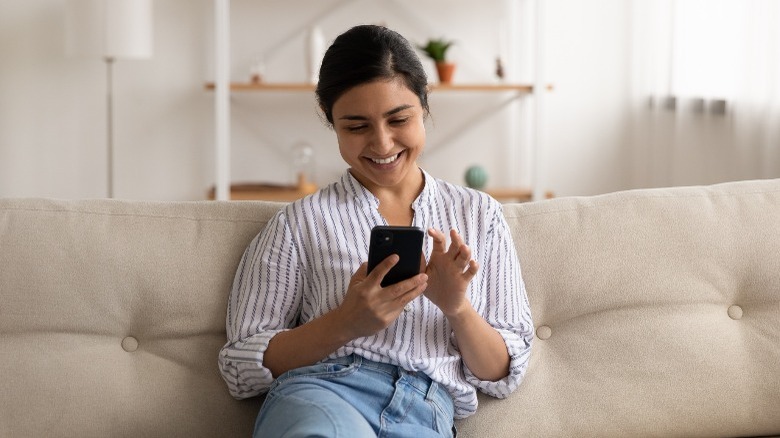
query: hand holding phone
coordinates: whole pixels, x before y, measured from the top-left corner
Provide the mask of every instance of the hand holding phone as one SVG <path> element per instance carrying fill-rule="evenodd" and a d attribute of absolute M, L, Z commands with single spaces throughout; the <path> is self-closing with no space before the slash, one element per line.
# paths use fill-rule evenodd
<path fill-rule="evenodd" d="M 368 269 L 369 273 L 382 261 L 392 254 L 396 254 L 400 257 L 398 262 L 382 280 L 381 286 L 386 287 L 419 274 L 422 254 L 422 246 L 424 234 L 423 230 L 417 227 L 389 226 L 376 226 L 371 231 L 368 261 Z"/>

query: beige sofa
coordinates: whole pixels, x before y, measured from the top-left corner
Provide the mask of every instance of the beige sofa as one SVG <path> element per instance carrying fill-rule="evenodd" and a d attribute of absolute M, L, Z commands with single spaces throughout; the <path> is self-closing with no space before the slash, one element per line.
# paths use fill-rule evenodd
<path fill-rule="evenodd" d="M 482 398 L 478 414 L 457 424 L 464 437 L 575 436 L 739 436 L 780 434 L 780 180 L 729 183 L 715 186 L 631 191 L 586 198 L 565 198 L 505 206 L 523 268 L 537 333 L 525 382 L 508 400 Z M 236 401 L 230 397 L 217 369 L 217 353 L 224 342 L 226 301 L 237 263 L 246 245 L 280 205 L 260 202 L 166 202 L 22 200 L 0 200 L 0 435 L 4 437 L 249 437 L 260 400 Z"/>

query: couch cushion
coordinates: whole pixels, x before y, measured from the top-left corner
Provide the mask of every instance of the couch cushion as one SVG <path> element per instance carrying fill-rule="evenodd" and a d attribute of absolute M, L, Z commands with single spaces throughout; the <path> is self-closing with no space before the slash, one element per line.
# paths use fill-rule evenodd
<path fill-rule="evenodd" d="M 461 423 L 461 431 L 467 436 L 735 436 L 780 434 L 780 180 L 731 183 L 713 186 L 632 191 L 587 198 L 564 198 L 532 204 L 506 206 L 505 213 L 513 230 L 537 330 L 529 368 L 522 386 L 506 401 L 481 398 L 478 415 Z"/>
<path fill-rule="evenodd" d="M 257 400 L 235 402 L 229 395 L 217 368 L 217 353 L 225 341 L 225 308 L 235 269 L 245 247 L 278 208 L 277 204 L 197 202 L 191 203 L 163 203 L 103 201 L 4 200 L 0 202 L 0 369 L 3 389 L 0 393 L 0 436 L 76 436 L 81 437 L 142 436 L 249 436 L 259 404 Z"/>

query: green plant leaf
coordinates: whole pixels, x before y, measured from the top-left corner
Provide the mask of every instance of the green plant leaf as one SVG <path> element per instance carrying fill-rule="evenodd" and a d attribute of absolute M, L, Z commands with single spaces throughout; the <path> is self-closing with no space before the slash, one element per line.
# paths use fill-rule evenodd
<path fill-rule="evenodd" d="M 446 61 L 446 53 L 449 48 L 453 45 L 453 41 L 446 40 L 442 38 L 437 39 L 432 39 L 428 40 L 426 46 L 418 45 L 418 48 L 424 52 L 428 57 L 437 62 L 441 62 Z"/>

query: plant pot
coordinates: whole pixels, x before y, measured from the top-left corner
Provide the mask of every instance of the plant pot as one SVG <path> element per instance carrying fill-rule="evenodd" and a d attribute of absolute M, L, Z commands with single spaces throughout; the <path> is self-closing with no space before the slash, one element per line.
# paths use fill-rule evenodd
<path fill-rule="evenodd" d="M 456 65 L 457 64 L 445 62 L 437 62 L 436 67 L 440 83 L 444 84 L 448 84 L 452 82 L 452 79 Z"/>

